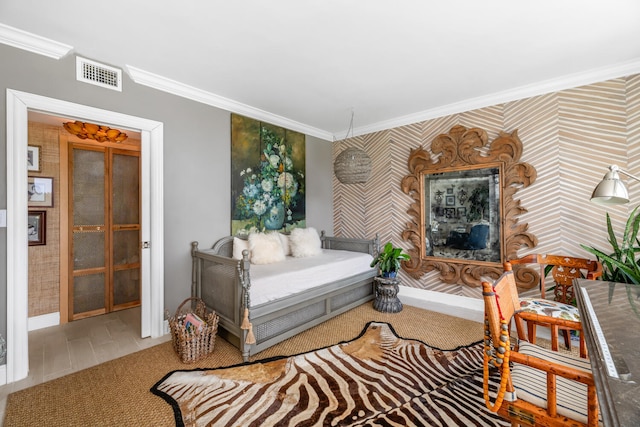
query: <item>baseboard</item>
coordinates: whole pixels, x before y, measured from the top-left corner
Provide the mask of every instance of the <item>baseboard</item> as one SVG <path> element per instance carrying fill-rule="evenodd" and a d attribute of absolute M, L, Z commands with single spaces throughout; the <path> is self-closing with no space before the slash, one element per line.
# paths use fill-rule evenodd
<path fill-rule="evenodd" d="M 6 364 L 2 365 L 0 365 L 0 385 L 3 385 L 7 384 L 7 375 Z"/>
<path fill-rule="evenodd" d="M 482 299 L 449 294 L 410 287 L 400 285 L 398 296 L 403 304 L 412 306 L 473 321 L 480 323 L 484 323 L 484 303 Z M 550 340 L 550 332 L 548 328 L 538 327 L 535 334 L 539 338 Z"/>
<path fill-rule="evenodd" d="M 28 317 L 28 331 L 31 331 L 59 325 L 60 323 L 60 313 L 56 312 L 38 316 Z"/>
<path fill-rule="evenodd" d="M 398 296 L 402 302 L 404 304 L 432 311 L 482 323 L 484 318 L 484 306 L 482 300 L 473 298 L 409 287 L 400 285 Z"/>

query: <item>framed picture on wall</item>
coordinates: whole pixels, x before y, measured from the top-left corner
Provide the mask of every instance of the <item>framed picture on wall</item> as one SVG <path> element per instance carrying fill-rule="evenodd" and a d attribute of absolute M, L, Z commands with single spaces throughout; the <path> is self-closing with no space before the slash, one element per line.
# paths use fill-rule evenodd
<path fill-rule="evenodd" d="M 42 245 L 46 245 L 46 211 L 42 210 L 37 211 L 28 211 L 28 246 Z"/>
<path fill-rule="evenodd" d="M 27 170 L 35 172 L 41 172 L 41 162 L 42 164 L 41 155 L 41 147 L 36 145 L 28 145 L 27 150 Z"/>
<path fill-rule="evenodd" d="M 53 178 L 49 177 L 38 177 L 28 176 L 28 207 L 53 207 Z"/>

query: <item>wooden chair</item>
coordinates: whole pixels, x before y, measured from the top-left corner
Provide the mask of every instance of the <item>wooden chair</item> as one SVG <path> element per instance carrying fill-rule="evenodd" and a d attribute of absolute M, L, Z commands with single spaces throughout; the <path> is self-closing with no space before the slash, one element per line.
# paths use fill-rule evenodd
<path fill-rule="evenodd" d="M 531 426 L 598 426 L 598 408 L 595 386 L 589 363 L 586 359 L 542 348 L 526 341 L 519 340 L 517 348 L 511 350 L 510 327 L 511 319 L 515 321 L 519 338 L 523 337 L 524 333 L 517 290 L 511 265 L 507 261 L 504 265 L 505 272 L 494 283 L 482 282 L 485 314 L 484 396 L 487 407 L 492 411 L 511 421 L 512 426 L 522 425 Z M 499 389 L 494 394 L 496 400 L 492 403 L 488 384 L 489 370 L 493 368 L 497 368 L 501 376 Z M 552 318 L 548 323 L 556 322 Z"/>
<path fill-rule="evenodd" d="M 536 325 L 551 327 L 552 350 L 558 350 L 558 330 L 563 331 L 565 346 L 571 350 L 570 330 L 577 330 L 577 326 L 580 322 L 580 314 L 575 305 L 575 299 L 573 287 L 573 279 L 584 277 L 593 281 L 602 275 L 602 265 L 599 261 L 559 255 L 549 255 L 531 254 L 521 258 L 510 260 L 511 265 L 534 264 L 539 265 L 539 283 L 541 298 L 521 298 L 522 310 L 554 317 L 559 317 L 574 323 L 556 328 L 532 321 L 527 322 L 528 340 L 535 345 L 536 339 Z M 546 300 L 546 278 L 550 272 L 554 285 L 554 301 Z M 580 334 L 580 353 L 582 357 L 586 357 L 586 347 L 583 336 Z"/>

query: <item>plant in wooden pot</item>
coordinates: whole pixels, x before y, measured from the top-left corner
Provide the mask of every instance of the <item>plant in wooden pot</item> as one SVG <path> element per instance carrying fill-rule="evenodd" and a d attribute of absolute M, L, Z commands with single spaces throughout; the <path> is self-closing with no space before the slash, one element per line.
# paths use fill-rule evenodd
<path fill-rule="evenodd" d="M 385 278 L 395 278 L 401 266 L 401 261 L 405 261 L 410 260 L 410 255 L 404 253 L 402 248 L 395 248 L 390 241 L 384 245 L 383 249 L 373 260 L 370 265 L 372 267 L 378 266 L 381 276 Z"/>

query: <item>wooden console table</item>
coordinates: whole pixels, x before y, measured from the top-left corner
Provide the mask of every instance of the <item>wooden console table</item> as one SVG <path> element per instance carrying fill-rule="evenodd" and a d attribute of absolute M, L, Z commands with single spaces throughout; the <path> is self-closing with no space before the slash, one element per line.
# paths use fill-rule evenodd
<path fill-rule="evenodd" d="M 640 426 L 640 285 L 636 285 L 581 279 L 574 279 L 577 303 L 580 311 L 584 333 L 595 382 L 603 422 L 605 426 Z"/>

